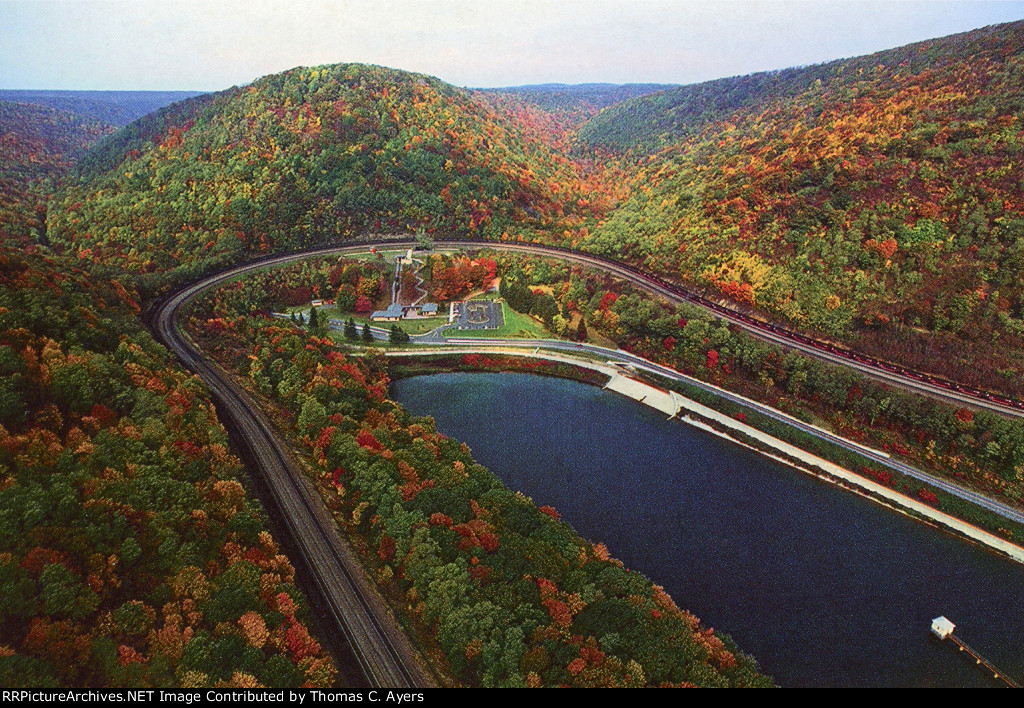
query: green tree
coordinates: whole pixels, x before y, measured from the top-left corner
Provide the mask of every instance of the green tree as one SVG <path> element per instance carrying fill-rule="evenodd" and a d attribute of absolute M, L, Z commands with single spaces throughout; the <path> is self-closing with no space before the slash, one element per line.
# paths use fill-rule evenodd
<path fill-rule="evenodd" d="M 390 332 L 389 341 L 393 344 L 402 344 L 410 342 L 410 336 L 396 324 L 392 324 Z"/>
<path fill-rule="evenodd" d="M 586 327 L 585 319 L 581 316 L 580 320 L 577 327 L 576 333 L 576 337 L 577 341 L 582 342 L 586 340 L 588 335 L 587 325 Z"/>
<path fill-rule="evenodd" d="M 373 342 L 374 338 L 371 331 L 368 323 L 363 325 L 362 334 L 362 338 L 363 342 L 368 344 Z"/>
<path fill-rule="evenodd" d="M 359 335 L 356 324 L 353 318 L 351 316 L 345 324 L 344 333 L 345 338 L 353 341 L 358 339 Z"/>
<path fill-rule="evenodd" d="M 82 583 L 81 578 L 61 563 L 53 563 L 46 566 L 40 574 L 41 595 L 43 600 L 44 610 L 47 614 L 81 620 L 92 614 L 97 608 L 100 598 Z"/>
<path fill-rule="evenodd" d="M 29 618 L 38 611 L 38 599 L 34 582 L 12 557 L 5 562 L 0 563 L 0 593 L 4 599 L 0 606 L 0 627 L 8 620 L 23 620 Z"/>
<path fill-rule="evenodd" d="M 320 318 L 315 307 L 311 307 L 308 322 L 308 328 L 311 333 L 318 334 L 321 332 L 321 327 Z"/>
<path fill-rule="evenodd" d="M 422 227 L 416 231 L 417 250 L 426 251 L 433 251 L 434 246 L 433 239 L 428 235 L 426 233 Z"/>
<path fill-rule="evenodd" d="M 322 404 L 315 398 L 311 396 L 306 398 L 302 406 L 298 421 L 299 430 L 317 432 L 325 426 L 327 422 L 327 415 L 326 410 Z"/>

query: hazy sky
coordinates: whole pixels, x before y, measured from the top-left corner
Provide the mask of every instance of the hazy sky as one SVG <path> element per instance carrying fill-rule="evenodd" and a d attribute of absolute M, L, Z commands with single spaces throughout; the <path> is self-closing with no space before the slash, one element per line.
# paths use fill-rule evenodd
<path fill-rule="evenodd" d="M 684 83 L 847 57 L 1024 17 L 1024 0 L 955 0 L 303 0 L 108 1 L 0 0 L 0 88 L 217 90 L 297 66 L 354 61 L 373 63 L 431 74 L 460 86 L 499 86 L 551 82 L 649 82 Z"/>

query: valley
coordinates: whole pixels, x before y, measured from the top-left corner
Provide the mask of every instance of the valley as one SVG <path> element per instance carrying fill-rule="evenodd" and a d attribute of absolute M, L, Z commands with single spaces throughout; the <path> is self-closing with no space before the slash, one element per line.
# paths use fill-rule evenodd
<path fill-rule="evenodd" d="M 356 62 L 298 66 L 216 91 L 0 90 L 0 593 L 0 683 L 12 687 L 251 688 L 991 685 L 984 674 L 927 636 L 927 622 L 946 611 L 971 628 L 1010 676 L 1024 677 L 1016 597 L 1024 526 L 1024 24 L 1016 20 L 845 59 L 695 83 L 538 83 L 469 89 L 427 74 Z M 669 421 L 627 399 L 675 404 Z M 836 642 L 847 627 L 867 628 L 862 642 Z"/>

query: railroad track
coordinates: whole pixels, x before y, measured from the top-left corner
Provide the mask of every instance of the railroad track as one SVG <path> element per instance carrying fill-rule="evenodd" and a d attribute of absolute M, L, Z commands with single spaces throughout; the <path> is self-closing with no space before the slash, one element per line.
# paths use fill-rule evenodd
<path fill-rule="evenodd" d="M 1012 417 L 1024 417 L 1024 403 L 941 379 L 933 375 L 911 370 L 856 353 L 785 329 L 729 308 L 637 268 L 607 258 L 561 248 L 518 243 L 450 241 L 437 244 L 446 247 L 464 247 L 469 243 L 474 247 L 513 251 L 558 259 L 598 269 L 615 275 L 647 291 L 661 296 L 672 302 L 696 305 L 764 340 L 770 341 L 828 362 L 850 367 L 876 379 L 926 395 Z"/>
<path fill-rule="evenodd" d="M 312 580 L 354 653 L 367 683 L 373 686 L 400 688 L 433 686 L 437 683 L 423 666 L 404 632 L 366 577 L 358 560 L 313 486 L 302 474 L 301 466 L 255 400 L 232 382 L 227 372 L 205 358 L 198 349 L 178 328 L 178 314 L 181 306 L 204 289 L 225 278 L 215 277 L 184 289 L 160 305 L 153 313 L 152 322 L 159 339 L 179 357 L 185 366 L 199 375 L 208 386 L 221 414 L 232 427 L 261 472 L 283 516 L 283 520 L 313 576 Z"/>
<path fill-rule="evenodd" d="M 177 327 L 179 308 L 204 290 L 249 272 L 302 259 L 366 251 L 373 246 L 389 249 L 416 247 L 416 241 L 405 239 L 368 241 L 265 258 L 226 270 L 181 289 L 159 303 L 149 315 L 156 336 L 208 385 L 216 402 L 261 471 L 285 516 L 284 520 L 334 618 L 353 648 L 365 678 L 374 686 L 410 687 L 435 685 L 388 608 L 372 588 L 359 563 L 311 484 L 302 476 L 301 467 L 255 401 L 233 383 L 226 371 L 206 359 L 199 350 Z M 554 258 L 606 271 L 668 301 L 700 306 L 758 337 L 830 362 L 851 367 L 873 377 L 919 393 L 1016 417 L 1024 417 L 1024 404 L 1006 399 L 993 400 L 992 395 L 854 354 L 731 310 L 629 265 L 606 258 L 567 249 L 529 244 L 487 241 L 449 240 L 435 242 L 440 249 L 465 248 L 486 248 Z"/>
<path fill-rule="evenodd" d="M 830 342 L 824 342 L 734 310 L 638 268 L 610 258 L 589 254 L 566 248 L 514 242 L 451 239 L 434 242 L 439 249 L 460 249 L 471 248 L 507 251 L 558 259 L 604 271 L 675 303 L 684 303 L 700 307 L 761 339 L 800 351 L 815 358 L 836 364 L 850 367 L 875 379 L 924 395 L 1012 417 L 1024 417 L 1024 402 L 1013 400 L 991 392 L 972 388 L 931 374 L 910 369 L 849 350 Z M 268 258 L 226 272 L 236 274 L 263 267 L 320 255 L 337 255 L 364 251 L 373 247 L 388 249 L 407 249 L 418 245 L 415 241 L 402 238 L 391 240 L 378 236 L 373 240 Z"/>

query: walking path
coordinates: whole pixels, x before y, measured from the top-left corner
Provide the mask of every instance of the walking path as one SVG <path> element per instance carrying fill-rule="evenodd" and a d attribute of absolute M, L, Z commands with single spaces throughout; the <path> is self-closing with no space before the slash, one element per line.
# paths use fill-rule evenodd
<path fill-rule="evenodd" d="M 412 257 L 413 249 L 409 249 L 407 257 L 410 262 L 419 264 L 413 272 L 413 274 L 416 279 L 415 289 L 421 294 L 410 304 L 414 306 L 418 305 L 430 294 L 427 290 L 421 287 L 425 279 L 419 274 L 425 264 L 423 260 Z"/>

